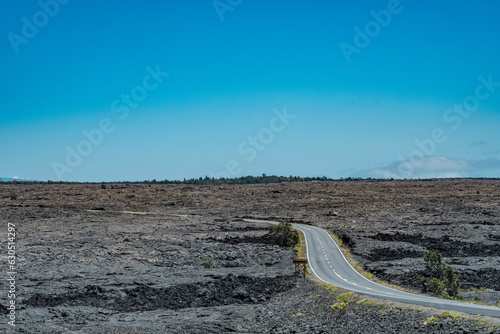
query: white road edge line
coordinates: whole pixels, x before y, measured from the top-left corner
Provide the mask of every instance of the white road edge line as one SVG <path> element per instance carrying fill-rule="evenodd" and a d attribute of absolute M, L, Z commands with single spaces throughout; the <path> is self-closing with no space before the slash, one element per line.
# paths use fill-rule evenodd
<path fill-rule="evenodd" d="M 308 263 L 315 277 L 320 280 L 328 284 L 336 286 L 335 284 L 328 282 L 320 277 L 315 271 L 309 257 L 310 252 L 306 234 L 303 229 L 312 230 L 315 234 L 319 241 L 319 237 L 316 231 L 319 230 L 327 234 L 335 245 L 345 261 L 356 274 L 360 276 L 363 280 L 389 290 L 396 292 L 396 294 L 390 292 L 374 290 L 368 287 L 361 287 L 361 288 L 375 291 L 378 295 L 378 298 L 384 298 L 381 296 L 387 296 L 392 295 L 399 298 L 404 298 L 404 294 L 414 299 L 414 301 L 418 301 L 428 303 L 434 302 L 437 306 L 425 306 L 432 308 L 447 309 L 443 306 L 451 305 L 460 306 L 466 306 L 474 309 L 481 310 L 485 308 L 496 310 L 496 307 L 492 306 L 487 306 L 461 302 L 450 300 L 442 300 L 438 298 L 429 296 L 423 296 L 402 291 L 382 285 L 365 277 L 355 270 L 346 258 L 340 248 L 330 234 L 325 230 L 319 227 L 314 226 L 310 227 L 303 227 L 308 225 L 293 223 L 295 225 L 300 225 L 301 227 L 296 228 L 303 233 L 306 244 L 306 248 Z M 246 221 L 253 222 L 270 223 L 275 225 L 280 223 L 276 221 L 272 221 L 253 219 L 242 219 Z M 362 294 L 367 294 L 364 292 L 350 288 L 346 288 L 339 286 L 339 287 Z M 413 304 L 411 299 L 406 301 L 406 303 Z M 334 270 L 334 274 L 338 275 Z M 346 282 L 355 285 L 351 283 L 346 280 Z"/>

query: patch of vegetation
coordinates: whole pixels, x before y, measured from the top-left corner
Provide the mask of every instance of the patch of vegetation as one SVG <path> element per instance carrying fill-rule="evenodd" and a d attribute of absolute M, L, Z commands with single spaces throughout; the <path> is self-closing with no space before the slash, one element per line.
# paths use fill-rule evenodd
<path fill-rule="evenodd" d="M 297 233 L 292 229 L 290 222 L 281 222 L 277 225 L 274 225 L 269 228 L 269 234 L 275 238 L 275 243 L 281 247 L 288 247 L 292 248 L 296 246 L 299 242 L 299 237 Z"/>
<path fill-rule="evenodd" d="M 462 318 L 466 319 L 467 317 L 457 313 L 446 311 L 436 315 L 434 315 L 426 319 L 423 324 L 426 326 L 433 326 L 437 323 L 436 322 L 442 319 L 447 320 L 453 320 L 462 319 Z"/>
<path fill-rule="evenodd" d="M 483 292 L 491 291 L 491 289 L 489 289 L 482 287 L 478 288 L 474 287 L 471 287 L 468 289 L 464 291 L 474 292 L 485 293 Z"/>
<path fill-rule="evenodd" d="M 335 297 L 336 296 L 336 292 L 340 291 L 341 289 L 335 286 L 328 284 L 329 283 L 320 282 L 319 284 L 325 289 L 329 291 L 330 291 L 331 295 Z"/>
<path fill-rule="evenodd" d="M 299 241 L 294 248 L 297 250 L 297 258 L 307 258 L 307 252 L 305 240 L 303 233 L 299 230 L 295 230 L 297 233 L 299 237 Z M 301 264 L 299 268 L 299 274 L 303 275 L 305 279 L 306 276 L 311 278 L 315 278 L 310 274 L 310 272 L 308 269 L 310 264 L 306 263 L 305 264 Z"/>
<path fill-rule="evenodd" d="M 202 265 L 203 266 L 206 268 L 212 268 L 213 266 L 213 260 L 211 258 L 207 257 L 205 257 L 203 262 Z"/>
<path fill-rule="evenodd" d="M 450 266 L 442 263 L 442 256 L 440 252 L 436 250 L 437 251 L 429 251 L 425 252 L 424 257 L 426 264 L 426 269 L 425 273 L 430 279 L 425 280 L 421 277 L 417 278 L 422 287 L 422 293 L 431 292 L 438 296 L 446 298 L 455 298 L 459 297 L 460 282 L 458 276 L 455 274 Z"/>
<path fill-rule="evenodd" d="M 340 301 L 342 302 L 338 302 L 333 305 L 330 306 L 332 310 L 332 312 L 336 312 L 345 313 L 347 307 L 349 303 L 345 301 Z"/>
<path fill-rule="evenodd" d="M 380 308 L 382 309 L 378 312 L 384 314 L 395 314 L 407 311 L 411 311 L 410 309 L 406 307 L 400 306 L 387 307 L 386 305 L 381 306 L 381 305 L 382 304 L 377 304 L 382 307 Z"/>
<path fill-rule="evenodd" d="M 292 316 L 290 317 L 301 316 L 303 315 L 303 313 L 299 312 L 295 314 L 290 315 Z"/>
<path fill-rule="evenodd" d="M 299 230 L 296 230 L 299 236 L 299 240 L 295 247 L 294 247 L 297 251 L 297 258 L 306 258 L 306 247 L 305 240 L 303 234 L 304 233 Z"/>
<path fill-rule="evenodd" d="M 489 329 L 491 332 L 492 333 L 497 330 L 500 329 L 500 324 L 496 323 L 493 323 L 487 320 L 479 318 L 477 318 L 473 320 L 476 324 L 482 328 Z"/>
<path fill-rule="evenodd" d="M 11 192 L 10 195 L 10 199 L 13 200 L 17 200 L 18 198 L 17 194 L 15 192 Z"/>
<path fill-rule="evenodd" d="M 348 303 L 353 301 L 355 294 L 352 292 L 347 292 L 338 296 L 337 299 L 339 299 L 343 301 Z"/>
<path fill-rule="evenodd" d="M 301 302 L 307 300 L 315 298 L 320 297 L 319 293 L 318 295 L 312 295 L 307 297 L 300 300 Z"/>

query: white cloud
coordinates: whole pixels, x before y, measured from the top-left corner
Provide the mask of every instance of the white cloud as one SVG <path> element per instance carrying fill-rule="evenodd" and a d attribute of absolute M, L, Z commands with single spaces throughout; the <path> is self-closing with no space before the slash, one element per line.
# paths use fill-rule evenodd
<path fill-rule="evenodd" d="M 356 177 L 389 178 L 449 178 L 472 177 L 500 177 L 500 159 L 493 158 L 482 160 L 471 160 L 450 158 L 442 156 L 427 156 L 419 161 L 397 161 L 383 167 L 365 170 L 354 173 Z"/>

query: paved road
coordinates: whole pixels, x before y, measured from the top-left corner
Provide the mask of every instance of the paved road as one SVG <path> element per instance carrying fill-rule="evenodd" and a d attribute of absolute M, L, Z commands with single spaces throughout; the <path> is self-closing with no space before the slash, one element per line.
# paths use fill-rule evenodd
<path fill-rule="evenodd" d="M 459 302 L 450 300 L 446 300 L 422 295 L 418 295 L 404 292 L 384 286 L 369 280 L 360 274 L 348 263 L 343 254 L 331 236 L 324 230 L 320 228 L 306 225 L 296 224 L 292 224 L 292 227 L 303 232 L 305 237 L 309 265 L 313 275 L 320 280 L 354 292 L 384 299 L 452 311 L 473 314 L 478 314 L 494 316 L 500 316 L 500 308 Z M 278 224 L 275 222 L 246 219 L 250 222 L 264 222 Z"/>

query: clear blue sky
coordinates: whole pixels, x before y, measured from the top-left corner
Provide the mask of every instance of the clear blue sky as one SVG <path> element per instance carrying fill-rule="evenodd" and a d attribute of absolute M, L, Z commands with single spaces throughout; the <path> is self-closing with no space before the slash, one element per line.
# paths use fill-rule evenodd
<path fill-rule="evenodd" d="M 126 1 L 58 0 L 27 1 L 1 1 L 0 6 L 1 97 L 0 102 L 0 176 L 43 180 L 100 181 L 181 179 L 204 176 L 281 175 L 344 177 L 432 177 L 473 176 L 500 177 L 500 3 L 496 1 L 432 1 L 428 0 L 374 1 L 258 1 L 242 0 Z"/>

